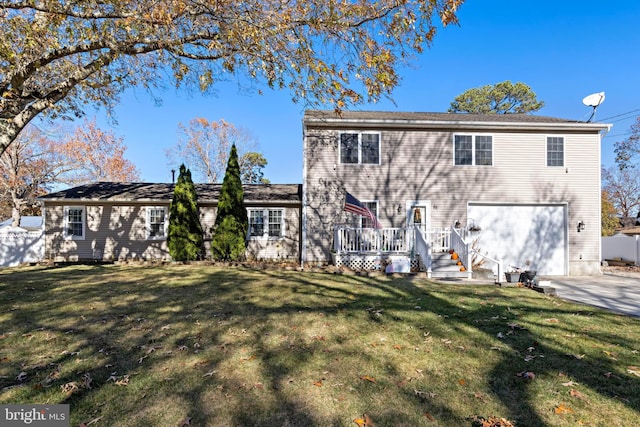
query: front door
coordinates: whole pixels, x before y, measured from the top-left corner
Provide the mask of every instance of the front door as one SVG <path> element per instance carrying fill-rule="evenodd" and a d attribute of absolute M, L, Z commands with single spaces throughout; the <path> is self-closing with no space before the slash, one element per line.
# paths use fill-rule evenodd
<path fill-rule="evenodd" d="M 407 226 L 417 226 L 425 235 L 428 231 L 430 223 L 430 202 L 426 201 L 412 201 L 407 203 Z"/>

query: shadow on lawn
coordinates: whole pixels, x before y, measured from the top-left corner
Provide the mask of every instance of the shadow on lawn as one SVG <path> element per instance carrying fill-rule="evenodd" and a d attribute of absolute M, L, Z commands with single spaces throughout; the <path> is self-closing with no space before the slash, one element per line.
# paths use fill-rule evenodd
<path fill-rule="evenodd" d="M 331 330 L 337 317 L 369 318 L 366 331 L 404 326 L 420 337 L 427 323 L 429 334 L 439 341 L 448 338 L 451 328 L 469 340 L 467 346 L 490 346 L 499 333 L 508 334 L 498 342 L 508 349 L 493 353 L 495 358 L 485 386 L 510 413 L 501 415 L 521 425 L 544 426 L 530 383 L 515 374 L 532 370 L 539 377 L 563 374 L 605 397 L 618 400 L 636 412 L 640 410 L 638 393 L 625 400 L 624 395 L 640 386 L 640 380 L 627 376 L 604 377 L 617 369 L 613 361 L 600 351 L 580 361 L 561 349 L 567 345 L 562 334 L 579 333 L 629 349 L 638 343 L 622 336 L 580 330 L 580 319 L 590 315 L 614 320 L 617 315 L 589 309 L 574 317 L 575 323 L 547 324 L 544 319 L 577 314 L 573 306 L 548 304 L 541 310 L 540 297 L 525 290 L 484 290 L 480 302 L 473 286 L 441 287 L 416 280 L 236 269 L 173 267 L 146 269 L 110 266 L 79 266 L 38 270 L 17 270 L 0 275 L 0 301 L 4 315 L 0 319 L 0 333 L 13 343 L 35 335 L 39 354 L 22 354 L 29 362 L 15 360 L 1 372 L 26 371 L 26 383 L 19 383 L 13 374 L 0 380 L 0 402 L 9 403 L 8 393 L 16 392 L 23 403 L 71 403 L 73 426 L 102 416 L 107 426 L 126 420 L 128 426 L 176 425 L 161 416 L 174 410 L 192 425 L 354 425 L 351 421 L 365 406 L 378 426 L 403 424 L 409 413 L 435 415 L 439 419 L 466 425 L 471 414 L 458 414 L 451 403 L 426 398 L 410 386 L 398 385 L 406 374 L 390 360 L 383 360 L 387 382 L 379 378 L 374 392 L 366 381 L 335 388 L 335 392 L 320 394 L 321 388 L 301 383 L 297 373 L 317 364 L 318 375 L 331 376 L 332 367 L 352 363 L 380 363 L 352 343 L 361 330 Z M 286 324 L 287 315 L 312 325 L 325 325 L 336 340 L 326 344 L 320 336 L 309 337 L 303 325 Z M 317 392 L 321 404 L 336 409 L 331 417 L 316 415 L 306 396 Z M 79 387 L 59 402 L 60 385 L 72 383 Z M 47 336 L 55 348 L 65 347 L 65 352 L 47 353 Z M 359 396 L 350 407 L 341 406 L 343 397 Z M 137 382 L 148 369 L 160 376 Z M 84 388 L 81 380 L 84 373 L 90 374 L 91 383 Z M 505 299 L 504 292 L 517 293 L 517 301 Z M 545 358 L 523 361 L 532 352 Z M 554 327 L 555 334 L 541 334 L 544 329 Z M 177 373 L 185 378 L 170 378 Z M 76 368 L 66 369 L 74 361 Z"/>

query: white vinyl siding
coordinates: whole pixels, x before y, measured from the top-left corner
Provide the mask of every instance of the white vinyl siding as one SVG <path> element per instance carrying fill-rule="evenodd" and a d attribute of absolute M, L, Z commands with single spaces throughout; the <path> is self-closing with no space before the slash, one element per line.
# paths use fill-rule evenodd
<path fill-rule="evenodd" d="M 546 149 L 547 157 L 547 166 L 552 167 L 557 166 L 561 167 L 564 166 L 564 137 L 553 137 L 549 136 L 547 139 Z"/>
<path fill-rule="evenodd" d="M 147 207 L 146 224 L 147 235 L 146 237 L 151 240 L 158 239 L 165 239 L 167 234 L 166 207 Z"/>
<path fill-rule="evenodd" d="M 493 166 L 493 137 L 489 135 L 454 135 L 454 164 L 457 166 L 470 165 L 489 166 Z"/>
<path fill-rule="evenodd" d="M 77 240 L 85 240 L 86 209 L 84 206 L 64 206 L 64 237 L 68 239 Z"/>
<path fill-rule="evenodd" d="M 339 134 L 339 158 L 341 164 L 380 164 L 380 134 L 369 132 L 344 132 Z"/>

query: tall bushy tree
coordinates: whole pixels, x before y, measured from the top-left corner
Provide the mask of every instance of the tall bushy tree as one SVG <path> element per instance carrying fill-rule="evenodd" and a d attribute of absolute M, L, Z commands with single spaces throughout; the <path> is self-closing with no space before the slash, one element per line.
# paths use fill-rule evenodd
<path fill-rule="evenodd" d="M 246 247 L 246 237 L 248 226 L 248 219 L 246 210 L 244 206 L 244 197 L 236 146 L 232 145 L 224 179 L 222 184 L 218 202 L 216 220 L 213 228 L 212 251 L 213 258 L 217 260 L 234 261 L 243 259 Z"/>
<path fill-rule="evenodd" d="M 620 226 L 620 222 L 617 217 L 615 208 L 613 203 L 610 199 L 608 194 L 606 190 L 601 190 L 601 235 L 606 237 L 615 234 L 616 228 Z"/>
<path fill-rule="evenodd" d="M 535 112 L 544 106 L 544 102 L 538 101 L 536 95 L 530 87 L 522 82 L 518 82 L 514 84 L 510 81 L 504 81 L 493 85 L 486 85 L 481 87 L 470 89 L 459 95 L 455 99 L 450 105 L 449 112 L 462 113 L 498 114 L 525 113 Z"/>
<path fill-rule="evenodd" d="M 262 169 L 268 163 L 261 154 L 254 151 L 257 146 L 257 140 L 246 130 L 224 120 L 210 121 L 204 118 L 195 118 L 190 121 L 188 125 L 179 124 L 180 137 L 175 147 L 167 151 L 167 157 L 171 160 L 177 160 L 190 165 L 195 177 L 203 182 L 212 183 L 219 183 L 223 179 L 231 146 L 235 145 L 238 152 L 243 183 L 263 183 L 261 182 L 247 182 L 244 177 L 253 178 L 257 173 L 262 179 Z"/>
<path fill-rule="evenodd" d="M 175 261 L 187 261 L 200 259 L 202 255 L 203 243 L 203 235 L 200 223 L 196 190 L 191 177 L 191 173 L 183 163 L 180 167 L 180 172 L 177 183 L 174 190 L 173 199 L 170 208 L 170 212 L 167 243 L 170 254 Z"/>
<path fill-rule="evenodd" d="M 134 85 L 151 89 L 166 86 L 167 70 L 172 75 L 174 84 L 206 92 L 215 89 L 218 82 L 231 79 L 290 91 L 293 99 L 342 108 L 388 96 L 400 81 L 399 71 L 407 61 L 432 43 L 437 28 L 457 21 L 456 13 L 463 0 L 293 1 L 267 0 L 242 1 L 154 0 L 108 0 L 58 1 L 0 0 L 0 155 L 4 152 L 26 125 L 37 116 L 72 117 L 82 114 L 87 104 L 113 107 L 124 90 Z"/>

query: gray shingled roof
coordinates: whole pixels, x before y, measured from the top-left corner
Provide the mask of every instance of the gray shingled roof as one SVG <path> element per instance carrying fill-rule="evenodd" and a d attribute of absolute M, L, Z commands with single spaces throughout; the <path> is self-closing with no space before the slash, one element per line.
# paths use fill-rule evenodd
<path fill-rule="evenodd" d="M 174 184 L 162 183 L 142 183 L 98 182 L 90 184 L 83 185 L 45 195 L 39 198 L 44 201 L 107 201 L 170 202 L 173 196 Z M 302 184 L 261 184 L 259 185 L 243 185 L 245 202 L 277 202 L 300 203 L 302 198 Z M 217 202 L 221 184 L 195 184 L 199 202 Z"/>
<path fill-rule="evenodd" d="M 579 121 L 545 116 L 540 116 L 528 114 L 481 114 L 459 113 L 412 112 L 366 111 L 343 111 L 339 114 L 332 110 L 307 110 L 305 113 L 305 118 L 320 119 L 368 120 L 399 120 L 422 121 L 450 121 L 481 122 L 510 122 L 549 123 L 584 123 Z"/>
<path fill-rule="evenodd" d="M 347 126 L 366 126 L 421 127 L 433 127 L 457 129 L 463 127 L 474 128 L 533 129 L 540 129 L 547 128 L 598 131 L 610 128 L 610 124 L 598 123 L 590 123 L 560 118 L 527 114 L 481 114 L 459 113 L 410 112 L 368 111 L 342 111 L 338 113 L 332 110 L 306 110 L 304 117 L 304 124 L 320 126 L 336 126 L 340 124 Z"/>

